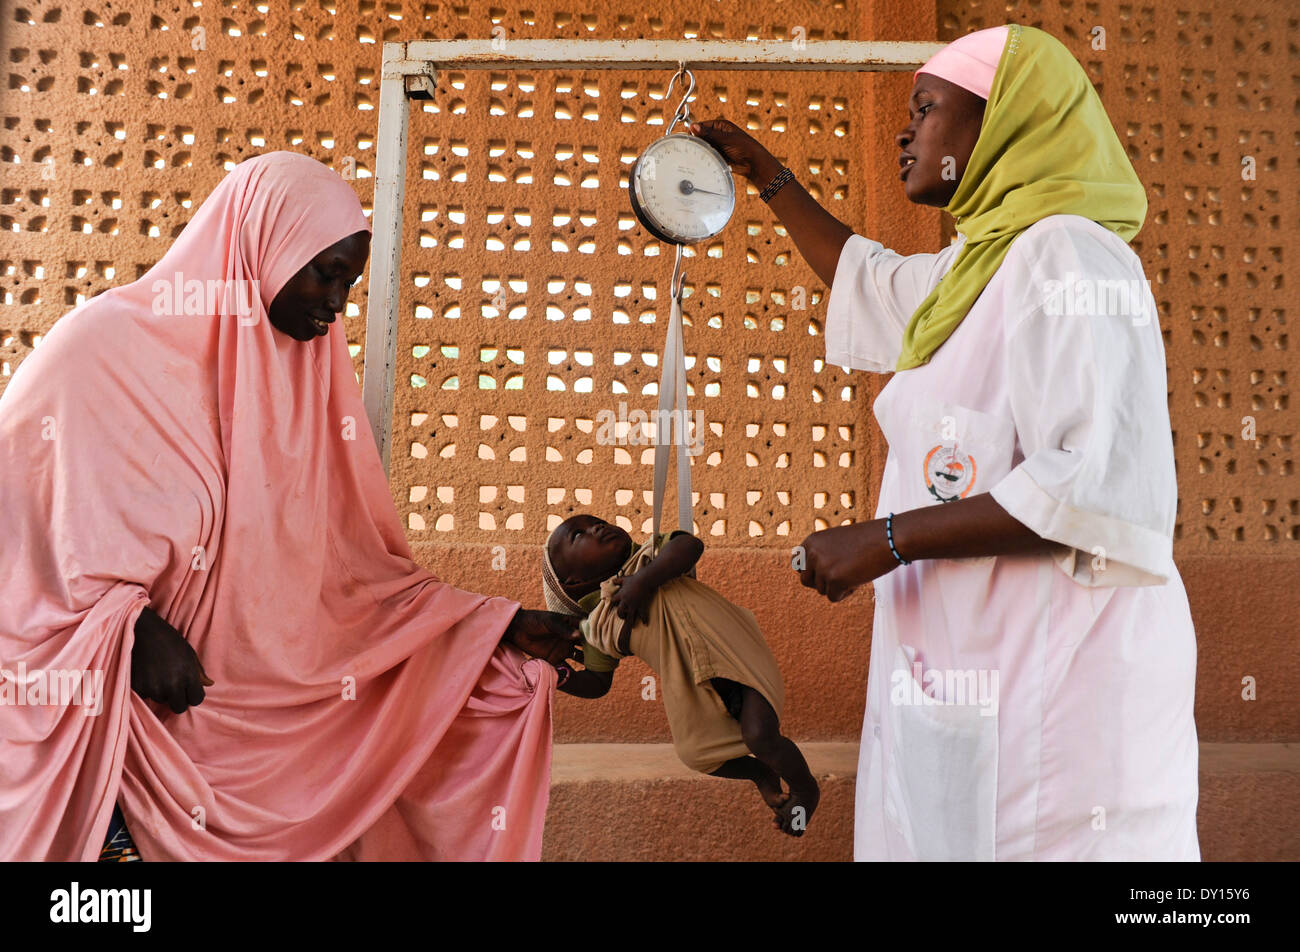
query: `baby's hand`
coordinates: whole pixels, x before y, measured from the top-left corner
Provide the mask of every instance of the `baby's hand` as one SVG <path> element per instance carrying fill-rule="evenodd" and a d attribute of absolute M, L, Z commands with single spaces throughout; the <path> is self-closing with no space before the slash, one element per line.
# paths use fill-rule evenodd
<path fill-rule="evenodd" d="M 636 621 L 649 622 L 649 607 L 656 590 L 642 581 L 635 575 L 612 580 L 618 583 L 617 591 L 611 599 L 611 604 L 615 609 L 619 617 L 633 625 Z"/>

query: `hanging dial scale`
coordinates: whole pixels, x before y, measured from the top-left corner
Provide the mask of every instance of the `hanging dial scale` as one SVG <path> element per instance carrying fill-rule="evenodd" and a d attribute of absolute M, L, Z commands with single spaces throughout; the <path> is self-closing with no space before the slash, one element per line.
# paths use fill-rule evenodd
<path fill-rule="evenodd" d="M 689 81 L 689 87 L 665 135 L 648 146 L 637 159 L 630 173 L 629 190 L 633 212 L 644 227 L 659 240 L 678 245 L 691 244 L 713 237 L 724 229 L 734 210 L 735 192 L 732 174 L 727 161 L 704 139 L 685 133 L 672 133 L 679 122 L 688 127 L 691 121 L 688 101 L 695 88 L 693 75 L 683 68 L 670 80 L 666 99 L 679 75 L 685 73 Z"/>
<path fill-rule="evenodd" d="M 651 143 L 635 161 L 629 177 L 629 194 L 633 212 L 642 225 L 657 239 L 677 246 L 670 292 L 671 306 L 661 370 L 656 428 L 653 515 L 653 538 L 659 538 L 671 444 L 677 445 L 677 472 L 678 528 L 693 533 L 693 501 L 687 445 L 691 443 L 688 427 L 686 375 L 681 310 L 684 275 L 682 268 L 683 246 L 713 238 L 725 228 L 735 208 L 735 191 L 731 170 L 726 160 L 706 141 L 694 135 L 672 132 L 679 122 L 690 128 L 689 100 L 695 89 L 694 76 L 681 63 L 664 93 L 667 101 L 678 78 L 683 76 L 690 83 L 664 136 Z M 675 419 L 676 438 L 669 432 Z"/>

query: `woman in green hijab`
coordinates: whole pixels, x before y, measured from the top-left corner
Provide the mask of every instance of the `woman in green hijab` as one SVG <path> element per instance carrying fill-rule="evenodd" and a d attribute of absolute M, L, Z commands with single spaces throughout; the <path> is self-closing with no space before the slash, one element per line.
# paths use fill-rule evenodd
<path fill-rule="evenodd" d="M 1196 641 L 1187 599 L 1171 553 L 1177 498 L 1161 330 L 1140 261 L 1128 245 L 1146 217 L 1146 197 L 1093 87 L 1067 48 L 1042 30 L 1013 25 L 973 33 L 944 48 L 917 72 L 899 145 L 900 178 L 911 202 L 947 208 L 956 223 L 957 241 L 936 254 L 900 255 L 852 231 L 819 206 L 767 150 L 731 122 L 717 118 L 692 126 L 758 188 L 830 291 L 825 331 L 828 363 L 893 376 L 873 406 L 889 448 L 875 519 L 816 532 L 807 538 L 801 581 L 836 603 L 873 581 L 875 598 L 868 691 L 857 783 L 855 854 L 858 859 L 1197 859 L 1197 740 L 1192 716 Z"/>

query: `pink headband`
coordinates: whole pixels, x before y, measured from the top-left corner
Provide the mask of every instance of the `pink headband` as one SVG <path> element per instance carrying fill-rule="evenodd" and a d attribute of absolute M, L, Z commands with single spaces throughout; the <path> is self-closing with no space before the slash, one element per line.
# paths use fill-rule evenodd
<path fill-rule="evenodd" d="M 970 91 L 984 99 L 988 99 L 1000 58 L 1007 41 L 1008 27 L 1004 25 L 968 34 L 944 47 L 927 61 L 914 75 L 924 72 L 938 77 Z"/>

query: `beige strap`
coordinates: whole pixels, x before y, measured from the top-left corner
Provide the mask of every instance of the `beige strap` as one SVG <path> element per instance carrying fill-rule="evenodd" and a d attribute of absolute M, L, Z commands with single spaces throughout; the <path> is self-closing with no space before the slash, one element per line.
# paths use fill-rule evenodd
<path fill-rule="evenodd" d="M 673 421 L 676 421 L 678 517 L 678 528 L 693 534 L 693 500 L 690 469 L 686 374 L 681 306 L 681 296 L 684 274 L 681 270 L 682 247 L 678 244 L 673 279 L 670 288 L 671 305 L 665 345 L 661 363 L 658 412 L 656 416 L 656 438 L 653 505 L 653 537 L 657 539 L 661 532 L 661 518 L 666 487 Z"/>

